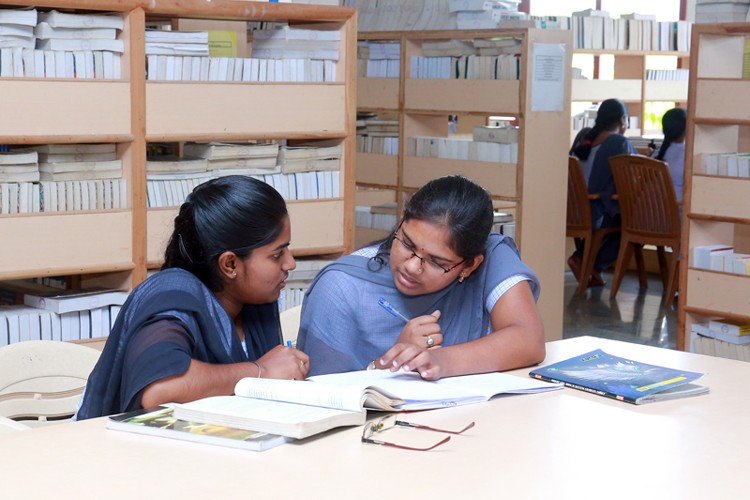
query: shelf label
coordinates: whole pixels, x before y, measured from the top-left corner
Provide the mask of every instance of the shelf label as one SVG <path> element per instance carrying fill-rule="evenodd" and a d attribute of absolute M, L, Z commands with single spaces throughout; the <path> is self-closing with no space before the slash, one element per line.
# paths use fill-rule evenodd
<path fill-rule="evenodd" d="M 564 111 L 564 91 L 565 81 L 564 77 L 565 65 L 565 44 L 534 43 L 532 51 L 533 64 L 532 69 L 531 112 L 545 112 Z"/>

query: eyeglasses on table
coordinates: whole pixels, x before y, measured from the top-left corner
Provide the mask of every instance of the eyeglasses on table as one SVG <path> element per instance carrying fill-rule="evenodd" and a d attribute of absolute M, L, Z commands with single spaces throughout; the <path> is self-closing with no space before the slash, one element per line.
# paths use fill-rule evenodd
<path fill-rule="evenodd" d="M 363 443 L 373 444 L 401 449 L 416 451 L 428 451 L 433 449 L 450 441 L 450 435 L 436 443 L 427 447 L 414 447 L 373 439 L 376 434 L 398 426 L 422 430 L 426 430 L 455 435 L 458 435 L 474 427 L 475 422 L 471 422 L 462 429 L 457 431 L 442 429 L 414 423 L 398 420 L 396 416 L 391 414 L 372 422 L 368 422 L 364 427 L 361 439 Z"/>

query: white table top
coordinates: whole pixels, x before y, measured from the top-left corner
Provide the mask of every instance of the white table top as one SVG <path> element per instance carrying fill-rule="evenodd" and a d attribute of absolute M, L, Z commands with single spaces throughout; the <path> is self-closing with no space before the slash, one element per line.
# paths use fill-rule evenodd
<path fill-rule="evenodd" d="M 402 415 L 404 420 L 457 429 L 474 419 L 475 428 L 431 452 L 413 452 L 360 443 L 361 427 L 337 429 L 323 435 L 261 452 L 254 452 L 106 430 L 104 418 L 0 435 L 0 496 L 4 498 L 200 498 L 253 497 L 263 499 L 288 498 L 489 498 L 664 498 L 694 499 L 750 497 L 750 486 L 747 482 L 750 435 L 744 427 L 750 419 L 747 383 L 750 379 L 750 363 L 588 337 L 581 337 L 548 343 L 546 365 L 599 347 L 612 354 L 650 363 L 706 373 L 698 382 L 712 388 L 709 395 L 637 406 L 566 388 L 541 394 L 498 397 L 487 403 Z M 384 440 L 413 443 L 434 440 L 439 434 L 409 429 L 395 429 L 381 435 Z M 527 377 L 529 368 L 511 373 Z"/>

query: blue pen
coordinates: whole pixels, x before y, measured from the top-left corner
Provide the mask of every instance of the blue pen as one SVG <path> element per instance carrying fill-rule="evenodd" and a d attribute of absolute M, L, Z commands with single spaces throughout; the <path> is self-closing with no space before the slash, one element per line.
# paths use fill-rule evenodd
<path fill-rule="evenodd" d="M 404 322 L 408 322 L 410 320 L 401 313 L 391 304 L 382 297 L 378 299 L 378 304 L 395 317 L 401 318 Z"/>

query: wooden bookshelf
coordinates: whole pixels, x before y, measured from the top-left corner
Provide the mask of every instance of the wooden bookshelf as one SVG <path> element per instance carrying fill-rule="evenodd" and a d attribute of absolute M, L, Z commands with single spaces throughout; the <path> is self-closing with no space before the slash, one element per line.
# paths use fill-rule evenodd
<path fill-rule="evenodd" d="M 619 98 L 627 104 L 630 116 L 637 117 L 639 126 L 628 131 L 627 135 L 636 136 L 643 134 L 661 133 L 661 130 L 644 130 L 646 103 L 655 101 L 674 102 L 683 107 L 686 107 L 688 92 L 688 80 L 646 80 L 646 73 L 649 56 L 672 56 L 678 58 L 681 67 L 688 67 L 689 53 L 670 51 L 661 51 L 597 50 L 575 49 L 574 54 L 589 54 L 596 58 L 609 55 L 614 56 L 614 78 L 610 80 L 598 79 L 572 79 L 571 101 L 590 102 L 598 102 L 610 98 Z M 576 136 L 577 130 L 571 132 L 571 139 Z"/>
<path fill-rule="evenodd" d="M 566 192 L 559 187 L 566 185 L 568 136 L 559 132 L 570 127 L 570 78 L 565 73 L 563 111 L 547 112 L 533 111 L 532 58 L 533 44 L 562 44 L 565 48 L 565 67 L 570 68 L 572 35 L 569 31 L 522 29 L 515 30 L 377 32 L 360 33 L 358 39 L 372 41 L 399 41 L 401 48 L 401 69 L 399 78 L 358 78 L 358 110 L 396 114 L 399 121 L 399 155 L 391 157 L 359 152 L 356 176 L 358 186 L 395 191 L 399 204 L 409 194 L 431 179 L 447 174 L 462 174 L 478 183 L 490 192 L 495 204 L 516 215 L 516 239 L 524 259 L 539 275 L 543 290 L 539 303 L 548 340 L 562 338 L 562 327 Z M 521 76 L 519 80 L 475 80 L 413 79 L 409 77 L 411 56 L 421 54 L 421 44 L 427 40 L 490 38 L 515 37 L 521 41 Z M 459 115 L 459 133 L 471 133 L 471 125 L 486 124 L 489 116 L 512 116 L 518 119 L 521 128 L 518 164 L 509 164 L 416 157 L 406 155 L 407 138 L 420 135 L 448 137 L 448 115 Z"/>
<path fill-rule="evenodd" d="M 149 2 L 130 0 L 45 0 L 38 2 L 0 0 L 0 4 L 11 6 L 33 6 L 42 11 L 51 9 L 122 14 L 126 27 L 120 35 L 127 47 L 121 59 L 121 80 L 89 80 L 14 78 L 0 78 L 0 92 L 3 96 L 3 118 L 0 122 L 0 143 L 14 145 L 57 143 L 117 143 L 127 185 L 127 208 L 119 210 L 0 215 L 0 233 L 4 242 L 0 251 L 0 279 L 83 274 L 82 282 L 106 283 L 110 275 L 112 286 L 130 288 L 145 279 L 148 268 L 159 268 L 177 208 L 148 209 L 146 191 L 146 147 L 149 142 L 220 141 L 245 141 L 258 139 L 329 140 L 343 145 L 340 191 L 335 198 L 288 202 L 292 223 L 292 250 L 295 255 L 339 255 L 354 249 L 355 80 L 356 12 L 353 8 L 221 0 L 160 0 Z M 253 21 L 283 21 L 309 29 L 338 29 L 341 33 L 340 55 L 334 83 L 159 82 L 146 80 L 145 27 L 147 21 L 175 21 L 179 19 L 246 22 Z"/>
<path fill-rule="evenodd" d="M 688 350 L 691 328 L 694 323 L 702 323 L 717 317 L 750 322 L 750 276 L 693 268 L 692 251 L 697 246 L 716 244 L 731 244 L 737 253 L 750 253 L 750 209 L 747 201 L 750 196 L 750 179 L 702 174 L 702 155 L 707 153 L 750 152 L 750 123 L 746 112 L 750 87 L 750 81 L 742 79 L 743 67 L 743 49 L 750 32 L 750 24 L 700 25 L 693 26 L 689 92 L 688 125 L 687 132 L 681 252 L 679 300 L 678 349 Z"/>

